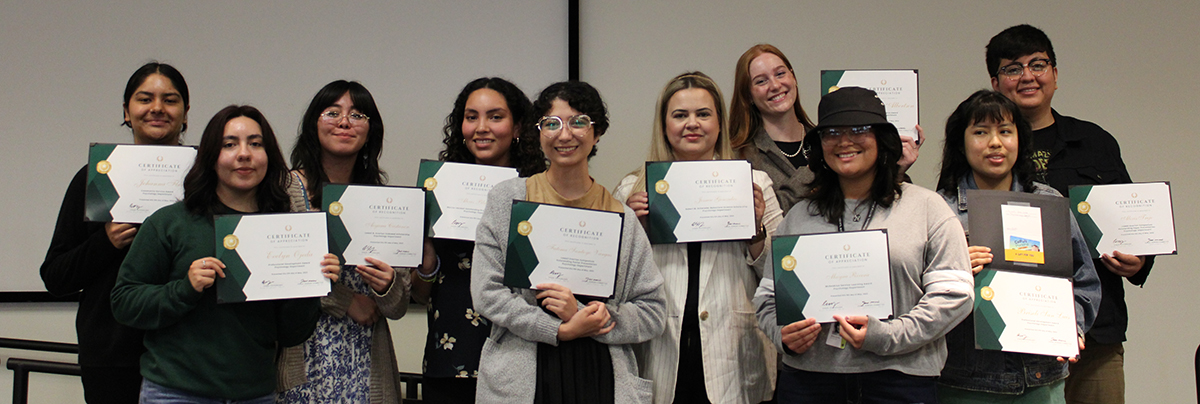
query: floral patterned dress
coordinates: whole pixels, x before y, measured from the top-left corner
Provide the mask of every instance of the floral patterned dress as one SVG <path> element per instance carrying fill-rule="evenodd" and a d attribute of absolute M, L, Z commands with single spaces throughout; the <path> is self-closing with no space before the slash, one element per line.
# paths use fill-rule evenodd
<path fill-rule="evenodd" d="M 491 322 L 474 311 L 470 293 L 470 272 L 474 243 L 467 241 L 434 239 L 433 243 L 440 261 L 440 271 L 431 289 L 428 319 L 428 332 L 423 367 L 424 377 L 447 378 L 477 378 L 478 368 L 481 350 L 490 332 Z"/>
<path fill-rule="evenodd" d="M 363 381 L 370 378 L 372 327 L 358 324 L 348 316 L 337 318 L 322 312 L 313 335 L 304 345 L 305 357 L 308 364 L 307 375 L 308 382 L 278 394 L 277 403 L 370 403 L 369 384 Z M 371 291 L 353 266 L 343 266 L 342 276 L 344 284 L 357 293 L 370 295 Z"/>

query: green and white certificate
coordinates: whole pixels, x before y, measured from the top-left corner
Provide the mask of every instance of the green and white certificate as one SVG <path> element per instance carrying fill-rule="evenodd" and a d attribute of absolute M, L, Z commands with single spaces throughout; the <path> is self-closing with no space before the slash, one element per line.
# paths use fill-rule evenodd
<path fill-rule="evenodd" d="M 323 276 L 321 262 L 328 249 L 325 218 L 322 212 L 303 213 L 252 214 L 246 215 L 219 215 L 215 217 L 216 257 L 226 265 L 224 278 L 217 278 L 216 285 L 218 302 L 223 303 L 325 296 L 330 292 L 330 281 Z"/>
<path fill-rule="evenodd" d="M 424 190 L 413 187 L 350 185 L 342 184 L 326 184 L 323 189 L 322 206 L 328 217 L 330 248 L 346 265 L 368 265 L 364 258 L 369 257 L 381 260 L 394 267 L 416 267 L 422 263 L 424 228 Z"/>
<path fill-rule="evenodd" d="M 544 283 L 553 283 L 568 287 L 574 294 L 606 298 L 611 297 L 614 291 L 624 215 L 620 213 L 513 200 L 506 257 L 504 285 L 512 287 L 529 288 Z"/>
<path fill-rule="evenodd" d="M 1077 329 L 1075 318 L 1074 298 L 1071 280 L 1064 278 L 985 269 L 975 277 L 975 288 L 974 323 L 977 348 L 983 349 L 1065 357 L 1073 357 L 1078 354 Z"/>
<path fill-rule="evenodd" d="M 711 161 L 663 162 L 646 162 L 645 172 L 649 206 L 647 235 L 652 244 L 664 244 L 706 241 L 741 240 L 752 238 L 756 233 L 753 202 L 753 184 L 750 164 L 743 160 L 717 160 Z"/>
<path fill-rule="evenodd" d="M 880 99 L 884 103 L 888 121 L 896 126 L 901 136 L 917 139 L 916 125 L 919 121 L 919 104 L 918 71 L 914 69 L 904 70 L 821 70 L 821 94 L 825 95 L 842 87 L 860 87 L 875 91 Z"/>
<path fill-rule="evenodd" d="M 820 323 L 835 322 L 832 315 L 868 315 L 883 319 L 893 316 L 890 260 L 886 230 L 867 230 L 792 236 L 777 236 L 772 239 L 772 259 L 778 325 L 785 325 L 808 318 L 814 318 Z"/>
<path fill-rule="evenodd" d="M 1168 182 L 1143 183 L 1070 187 L 1069 193 L 1072 211 L 1086 240 L 1093 258 L 1099 257 L 1101 253 L 1111 254 L 1115 251 L 1136 255 L 1171 255 L 1177 253 L 1170 186 Z"/>
<path fill-rule="evenodd" d="M 499 167 L 476 164 L 453 163 L 429 160 L 422 160 L 419 167 L 417 186 L 426 189 L 426 223 L 429 237 L 474 241 L 476 228 L 485 208 L 488 192 L 498 183 L 518 176 L 517 169 L 506 167 Z"/>
<path fill-rule="evenodd" d="M 166 146 L 99 144 L 94 143 L 90 145 L 85 198 L 85 221 L 97 222 L 141 223 L 151 214 L 160 208 L 175 203 L 184 197 L 183 180 L 195 160 L 196 148 L 188 146 Z"/>

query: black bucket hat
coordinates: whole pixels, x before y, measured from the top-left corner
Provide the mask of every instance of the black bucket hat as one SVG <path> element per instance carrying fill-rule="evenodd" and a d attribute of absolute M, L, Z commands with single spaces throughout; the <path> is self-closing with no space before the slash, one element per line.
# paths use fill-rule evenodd
<path fill-rule="evenodd" d="M 818 125 L 807 132 L 804 141 L 806 145 L 819 145 L 820 141 L 817 136 L 820 129 L 831 127 L 853 127 L 870 125 L 875 127 L 876 136 L 884 135 L 899 136 L 896 127 L 888 121 L 884 104 L 873 90 L 857 87 L 843 87 L 822 97 L 818 109 Z"/>

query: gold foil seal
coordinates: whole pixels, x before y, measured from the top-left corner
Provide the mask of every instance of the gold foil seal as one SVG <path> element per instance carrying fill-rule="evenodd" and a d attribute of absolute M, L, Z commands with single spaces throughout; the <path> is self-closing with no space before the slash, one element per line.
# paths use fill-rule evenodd
<path fill-rule="evenodd" d="M 328 211 L 332 216 L 338 216 L 342 213 L 344 208 L 342 204 L 337 201 L 335 201 L 330 204 Z"/>
<path fill-rule="evenodd" d="M 993 289 L 987 286 L 983 286 L 980 291 L 980 297 L 985 300 L 990 301 L 995 297 L 995 293 Z"/>
<path fill-rule="evenodd" d="M 430 177 L 426 179 L 425 179 L 423 183 L 423 187 L 428 191 L 430 191 L 434 190 L 437 186 L 437 181 L 434 177 Z"/>
<path fill-rule="evenodd" d="M 106 160 L 101 160 L 103 161 L 98 162 L 96 166 L 96 171 L 100 174 L 106 174 L 110 171 L 112 167 L 110 163 Z"/>
<path fill-rule="evenodd" d="M 1085 215 L 1089 213 L 1091 208 L 1089 203 L 1085 201 L 1082 201 L 1077 204 L 1077 211 L 1081 214 L 1085 214 Z"/>
<path fill-rule="evenodd" d="M 527 236 L 531 233 L 533 228 L 532 224 L 528 221 L 522 221 L 518 223 L 517 230 L 518 234 L 522 236 Z"/>
<path fill-rule="evenodd" d="M 223 246 L 228 250 L 235 250 L 239 243 L 238 237 L 232 234 L 229 234 L 223 238 Z"/>
<path fill-rule="evenodd" d="M 670 187 L 668 182 L 665 180 L 660 180 L 655 183 L 655 192 L 659 194 L 664 194 L 668 192 Z"/>
<path fill-rule="evenodd" d="M 796 260 L 793 256 L 789 255 L 781 258 L 781 268 L 789 272 L 794 270 L 796 265 Z"/>

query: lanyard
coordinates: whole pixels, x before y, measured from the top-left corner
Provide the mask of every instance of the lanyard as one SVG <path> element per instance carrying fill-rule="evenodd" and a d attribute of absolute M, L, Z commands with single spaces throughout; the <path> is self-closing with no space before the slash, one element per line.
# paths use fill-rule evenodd
<path fill-rule="evenodd" d="M 873 201 L 868 209 L 867 213 L 860 230 L 865 230 L 872 218 L 875 211 L 876 205 Z M 844 232 L 844 218 L 839 217 L 838 226 L 838 232 Z"/>

